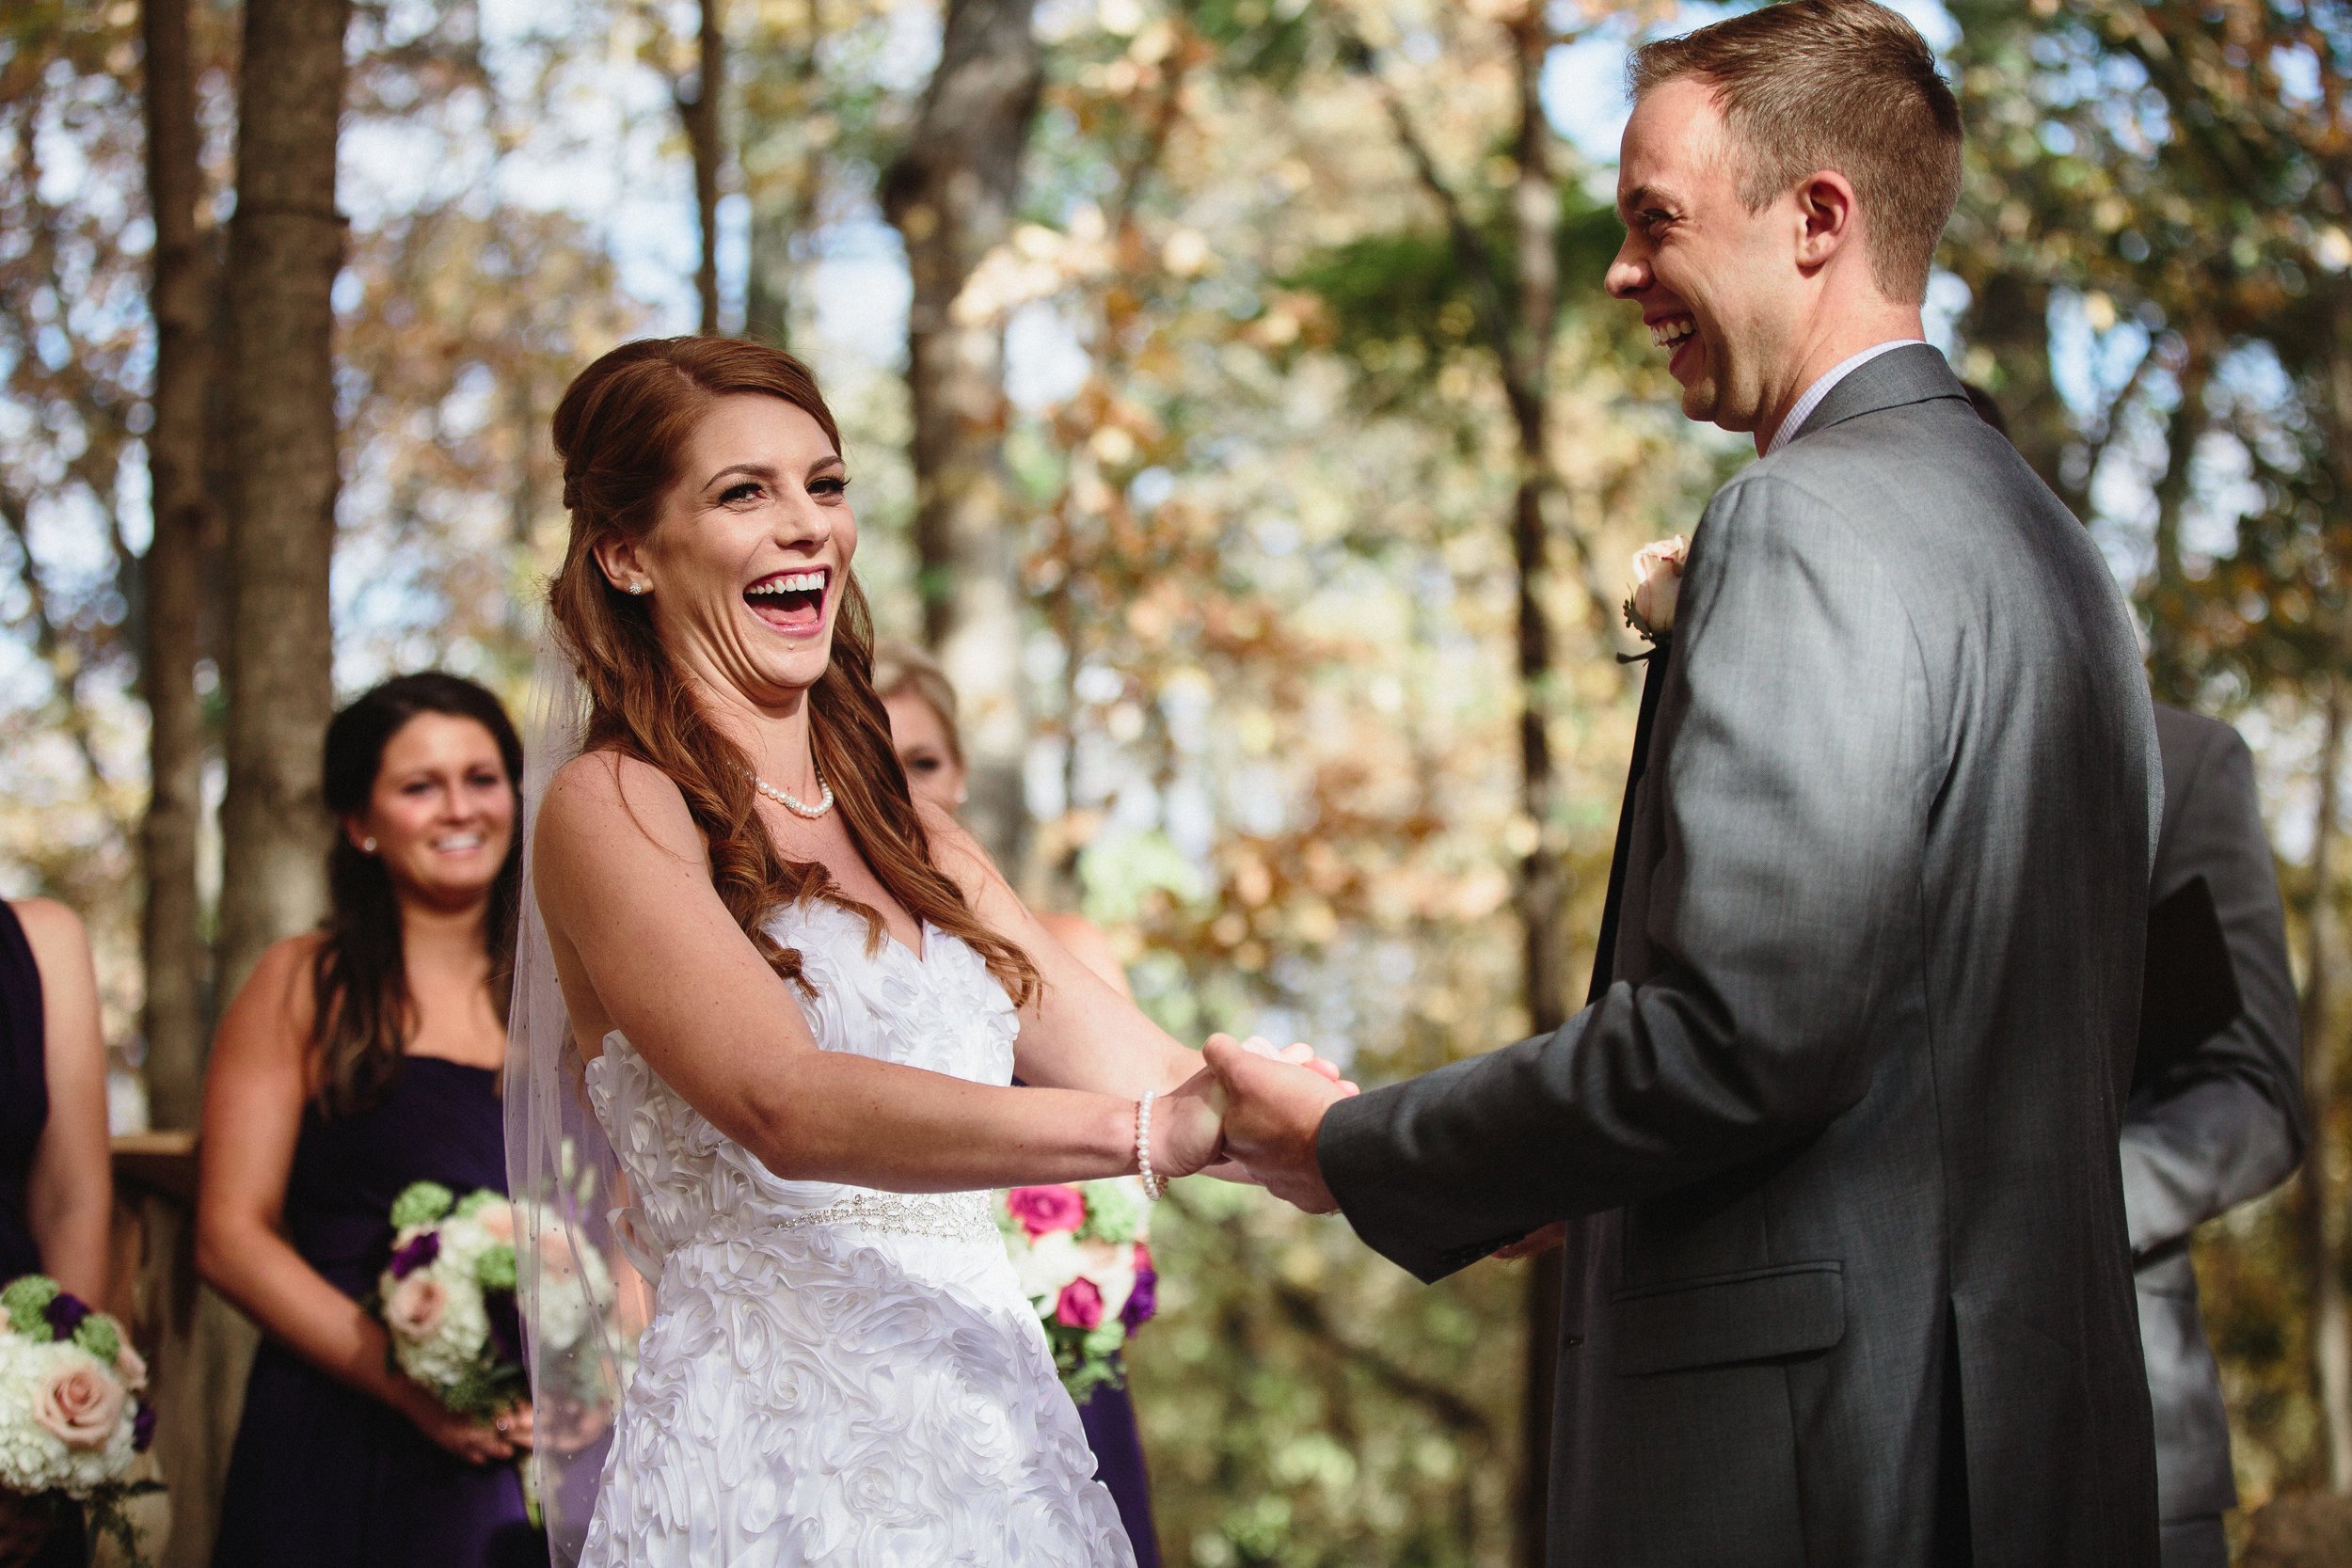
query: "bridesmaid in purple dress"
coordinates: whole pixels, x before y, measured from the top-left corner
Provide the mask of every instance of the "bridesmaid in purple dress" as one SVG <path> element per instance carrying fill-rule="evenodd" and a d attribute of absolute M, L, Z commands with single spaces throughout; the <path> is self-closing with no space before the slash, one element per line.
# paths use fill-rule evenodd
<path fill-rule="evenodd" d="M 106 1295 L 111 1185 L 104 1093 L 104 1062 L 95 975 L 87 937 L 75 914 L 45 898 L 0 904 L 0 1284 L 27 1274 L 46 1274 L 87 1303 L 103 1304 Z M 0 1492 L 0 1559 L 44 1568 L 80 1568 L 87 1556 L 78 1511 Z"/>
<path fill-rule="evenodd" d="M 965 800 L 966 769 L 957 727 L 955 690 L 936 663 L 917 650 L 886 643 L 876 650 L 872 681 L 889 714 L 895 746 L 912 793 L 956 811 Z M 1078 1409 L 1098 1465 L 1097 1476 L 1113 1495 L 1140 1568 L 1159 1568 L 1160 1559 L 1136 1417 L 1127 1389 L 1122 1384 L 1100 1386 Z M 1071 954 L 1125 996 L 1132 995 L 1124 972 L 1102 931 L 1078 915 L 1040 913 L 1039 921 Z"/>
<path fill-rule="evenodd" d="M 529 1408 L 483 1423 L 454 1416 L 389 1366 L 384 1329 L 358 1303 L 389 1261 L 391 1202 L 412 1181 L 431 1179 L 458 1192 L 506 1185 L 499 1073 L 519 881 L 519 740 L 495 697 L 469 681 L 432 673 L 391 680 L 338 714 L 326 734 L 324 796 L 340 827 L 329 859 L 330 913 L 322 931 L 278 943 L 265 954 L 224 1017 L 209 1070 L 201 1148 L 197 1257 L 204 1277 L 255 1320 L 266 1336 L 250 1376 L 213 1559 L 217 1568 L 498 1568 L 548 1562 L 545 1540 L 528 1522 L 516 1460 L 532 1437 Z"/>

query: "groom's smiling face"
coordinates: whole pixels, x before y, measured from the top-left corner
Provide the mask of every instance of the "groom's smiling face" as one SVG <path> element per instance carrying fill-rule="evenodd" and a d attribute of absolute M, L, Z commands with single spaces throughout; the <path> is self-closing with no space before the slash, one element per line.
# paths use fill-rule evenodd
<path fill-rule="evenodd" d="M 1802 224 L 1781 200 L 1752 213 L 1740 196 L 1740 155 L 1708 85 L 1692 77 L 1660 84 L 1637 102 L 1622 139 L 1617 202 L 1627 236 L 1605 278 L 1611 294 L 1636 305 L 1681 389 L 1685 416 L 1735 431 L 1753 431 L 1775 391 L 1801 300 L 1793 248 Z"/>

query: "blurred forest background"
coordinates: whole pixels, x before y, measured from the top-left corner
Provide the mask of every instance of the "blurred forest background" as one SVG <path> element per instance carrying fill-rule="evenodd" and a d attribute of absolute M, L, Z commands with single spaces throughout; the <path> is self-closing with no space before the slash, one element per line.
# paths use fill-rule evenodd
<path fill-rule="evenodd" d="M 939 647 L 967 695 L 977 825 L 1037 901 L 1084 910 L 1116 934 L 1146 1005 L 1184 1038 L 1229 1026 L 1312 1040 L 1380 1082 L 1554 1024 L 1581 1001 L 1638 691 L 1617 608 L 1631 550 L 1689 526 L 1746 444 L 1686 423 L 1635 315 L 1601 293 L 1626 46 L 1723 8 L 1493 0 L 10 0 L 0 40 L 0 892 L 59 895 L 91 922 L 106 990 L 117 1130 L 193 1126 L 209 1022 L 262 947 L 319 911 L 318 732 L 333 704 L 393 671 L 441 665 L 521 698 L 564 519 L 545 422 L 569 375 L 615 341 L 653 332 L 743 331 L 809 357 L 843 418 L 866 542 L 861 566 L 885 631 Z M 2303 991 L 2315 1157 L 2287 1189 L 2209 1227 L 2199 1247 L 2249 1509 L 2296 1492 L 2352 1493 L 2342 789 L 2352 670 L 2352 10 L 2340 0 L 1909 0 L 1966 105 L 1969 183 L 1929 302 L 1938 341 L 2004 402 L 2026 455 L 2091 527 L 2143 617 L 2157 692 L 2238 722 L 2260 758 Z M 1489 1262 L 1426 1291 L 1325 1222 L 1225 1189 L 1182 1192 L 1160 1219 L 1163 1312 L 1132 1357 L 1168 1550 L 1181 1564 L 1503 1564 L 1524 1559 L 1523 1389 L 1547 1374 L 1522 1326 L 1551 1288 L 1542 1268 Z"/>

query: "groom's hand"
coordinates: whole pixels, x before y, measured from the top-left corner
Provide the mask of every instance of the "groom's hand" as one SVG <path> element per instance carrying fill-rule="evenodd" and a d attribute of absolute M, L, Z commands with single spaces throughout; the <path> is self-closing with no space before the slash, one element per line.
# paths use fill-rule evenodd
<path fill-rule="evenodd" d="M 1330 1105 L 1354 1090 L 1309 1065 L 1296 1065 L 1246 1045 L 1224 1034 L 1208 1039 L 1203 1053 L 1225 1090 L 1224 1150 L 1273 1194 L 1309 1212 L 1330 1212 L 1338 1207 L 1323 1179 L 1316 1157 L 1316 1138 L 1323 1117 Z"/>

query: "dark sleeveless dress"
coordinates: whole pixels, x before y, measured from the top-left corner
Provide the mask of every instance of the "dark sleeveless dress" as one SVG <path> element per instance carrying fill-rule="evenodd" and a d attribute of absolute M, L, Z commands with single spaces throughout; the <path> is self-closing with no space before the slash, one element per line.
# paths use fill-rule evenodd
<path fill-rule="evenodd" d="M 1161 1564 L 1139 1433 L 1130 1394 L 1124 1386 L 1102 1385 L 1078 1407 L 1086 1435 L 1098 1463 L 1097 1475 L 1112 1495 L 1133 1545 L 1138 1568 L 1159 1568 Z"/>
<path fill-rule="evenodd" d="M 223 1501 L 214 1568 L 547 1568 L 546 1540 L 527 1523 L 519 1480 L 513 1465 L 476 1467 L 448 1454 L 398 1412 L 330 1377 L 273 1340 L 264 1339 L 252 1370 Z M 409 1056 L 380 1103 L 355 1117 L 329 1118 L 314 1103 L 306 1109 L 283 1208 L 285 1233 L 303 1259 L 355 1300 L 373 1289 L 390 1254 L 390 1204 L 410 1182 L 432 1179 L 461 1195 L 480 1187 L 505 1191 L 503 1117 L 494 1070 L 427 1056 Z"/>
<path fill-rule="evenodd" d="M 41 1270 L 41 1260 L 27 1221 L 27 1184 L 37 1148 L 48 1117 L 43 1004 L 40 978 L 20 920 L 6 901 L 0 901 L 0 1284 Z"/>
<path fill-rule="evenodd" d="M 20 920 L 10 906 L 0 900 L 0 1284 L 44 1270 L 27 1218 L 27 1190 L 31 1166 L 50 1113 L 46 1077 L 45 1023 L 41 980 Z M 25 1568 L 78 1568 L 87 1560 L 80 1512 L 69 1506 L 59 1506 L 52 1533 Z"/>

